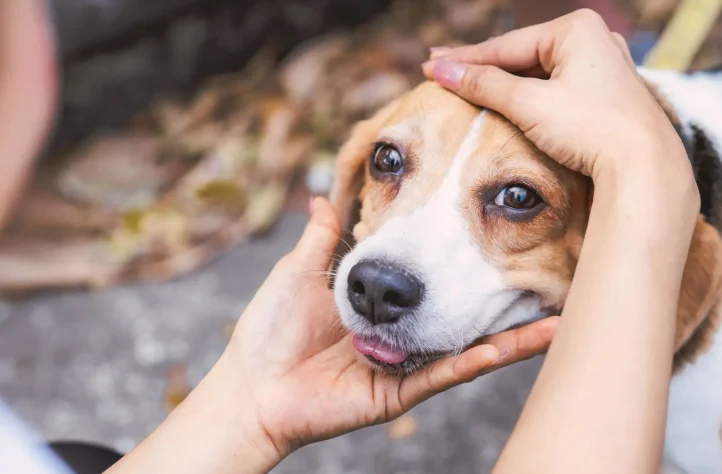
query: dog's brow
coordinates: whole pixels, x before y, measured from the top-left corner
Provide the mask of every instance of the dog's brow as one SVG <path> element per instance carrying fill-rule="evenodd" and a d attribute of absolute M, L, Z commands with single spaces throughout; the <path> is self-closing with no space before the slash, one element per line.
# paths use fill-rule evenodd
<path fill-rule="evenodd" d="M 426 121 L 427 117 L 426 115 L 426 111 L 422 101 L 419 101 L 419 107 L 424 121 Z"/>
<path fill-rule="evenodd" d="M 518 130 L 507 140 L 504 143 L 496 152 L 497 153 L 494 154 L 499 155 L 510 142 L 523 133 L 521 130 Z"/>
<path fill-rule="evenodd" d="M 401 122 L 385 127 L 379 131 L 379 137 L 387 137 L 406 142 L 411 142 L 414 134 L 420 134 L 420 129 L 418 125 L 411 125 L 406 122 Z"/>

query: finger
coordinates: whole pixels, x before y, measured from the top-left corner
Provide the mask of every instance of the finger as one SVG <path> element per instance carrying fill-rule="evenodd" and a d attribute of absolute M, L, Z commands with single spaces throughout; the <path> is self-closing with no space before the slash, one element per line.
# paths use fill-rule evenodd
<path fill-rule="evenodd" d="M 326 198 L 317 197 L 310 202 L 311 217 L 300 240 L 291 255 L 308 270 L 326 270 L 330 264 L 340 239 L 341 230 L 340 221 Z"/>
<path fill-rule="evenodd" d="M 540 65 L 548 75 L 564 60 L 569 58 L 555 54 L 560 46 L 566 43 L 569 36 L 578 33 L 584 35 L 585 40 L 596 32 L 608 35 L 608 29 L 600 15 L 590 10 L 582 9 L 548 22 L 511 31 L 501 36 L 492 38 L 476 45 L 471 45 L 450 49 L 443 49 L 431 52 L 431 59 L 446 59 L 471 64 L 496 66 L 510 72 L 516 72 L 533 69 Z M 589 54 L 594 52 L 572 47 L 569 52 L 577 51 Z M 595 43 L 586 41 L 582 44 L 593 46 Z"/>
<path fill-rule="evenodd" d="M 498 349 L 500 353 L 500 360 L 498 366 L 503 367 L 519 361 L 528 359 L 546 352 L 552 340 L 559 322 L 559 316 L 554 316 L 511 330 L 494 335 L 482 339 L 481 343 L 492 345 Z"/>
<path fill-rule="evenodd" d="M 401 409 L 406 410 L 438 393 L 460 384 L 472 381 L 495 364 L 500 355 L 498 349 L 490 345 L 480 345 L 471 348 L 458 356 L 450 357 L 442 359 L 420 371 L 405 378 L 399 389 L 399 399 L 402 405 Z"/>
<path fill-rule="evenodd" d="M 499 37 L 495 37 L 475 45 L 467 45 L 430 54 L 430 59 L 444 59 L 474 65 L 493 65 L 510 72 L 516 72 L 534 68 L 541 67 L 546 70 L 548 63 L 544 64 L 540 59 L 540 51 L 546 51 L 538 37 L 548 29 L 544 25 L 537 25 L 530 27 L 513 31 Z M 547 75 L 551 72 L 552 66 L 548 67 Z"/>
<path fill-rule="evenodd" d="M 549 77 L 549 75 L 539 64 L 530 68 L 513 71 L 522 77 L 527 77 L 545 79 Z M 430 48 L 430 60 L 446 58 L 449 53 L 453 51 L 457 51 L 463 48 L 474 48 L 474 46 L 464 46 L 459 48 L 443 47 L 438 47 Z M 449 60 L 452 60 L 469 64 L 478 64 L 473 59 L 466 61 L 459 60 L 455 58 L 447 58 Z M 473 58 L 473 54 L 469 53 L 468 56 Z M 463 57 L 466 54 L 458 54 Z"/>
<path fill-rule="evenodd" d="M 535 116 L 543 113 L 536 108 L 540 102 L 537 98 L 545 96 L 544 91 L 547 82 L 537 79 L 519 77 L 492 66 L 469 65 L 444 59 L 428 61 L 423 66 L 424 74 L 430 79 L 434 80 L 469 101 L 480 106 L 492 109 L 500 113 L 517 125 L 522 121 L 527 122 L 537 122 L 542 118 Z"/>
<path fill-rule="evenodd" d="M 431 59 L 436 59 L 442 57 L 457 48 L 455 48 L 443 46 L 438 46 L 440 47 L 433 47 L 429 48 L 430 58 Z"/>
<path fill-rule="evenodd" d="M 530 69 L 526 69 L 518 72 L 517 75 L 521 77 L 541 79 L 548 79 L 549 75 L 541 66 L 537 66 Z"/>

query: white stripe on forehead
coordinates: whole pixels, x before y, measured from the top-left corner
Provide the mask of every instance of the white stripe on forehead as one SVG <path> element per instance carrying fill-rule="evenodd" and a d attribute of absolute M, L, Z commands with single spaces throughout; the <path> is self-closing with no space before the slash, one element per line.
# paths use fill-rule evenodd
<path fill-rule="evenodd" d="M 465 165 L 469 160 L 478 144 L 478 140 L 486 115 L 486 110 L 482 110 L 473 120 L 467 133 L 453 159 L 447 175 L 444 179 L 435 197 L 437 199 L 447 200 L 448 199 L 456 200 L 459 195 L 459 182 Z"/>

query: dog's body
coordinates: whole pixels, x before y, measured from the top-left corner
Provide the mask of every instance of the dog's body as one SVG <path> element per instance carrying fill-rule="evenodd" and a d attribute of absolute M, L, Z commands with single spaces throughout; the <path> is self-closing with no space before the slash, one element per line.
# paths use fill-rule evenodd
<path fill-rule="evenodd" d="M 707 317 L 717 320 L 706 333 L 706 350 L 700 351 L 693 360 L 679 367 L 671 383 L 666 436 L 666 455 L 668 462 L 688 474 L 697 474 L 722 472 L 722 326 L 718 323 L 722 317 L 722 306 L 719 301 L 712 307 L 715 313 Z M 691 148 L 690 154 L 694 164 L 695 152 L 694 147 L 700 145 L 699 140 L 695 140 L 695 133 L 708 139 L 709 159 L 714 161 L 706 166 L 697 164 L 702 200 L 702 211 L 709 222 L 716 226 L 717 230 L 722 230 L 720 226 L 722 198 L 722 163 L 719 159 L 722 155 L 722 71 L 713 71 L 686 76 L 668 72 L 641 70 L 643 77 L 656 84 L 677 113 L 681 124 L 681 133 Z"/>
<path fill-rule="evenodd" d="M 413 371 L 442 356 L 462 350 L 478 338 L 554 314 L 562 308 L 581 250 L 593 191 L 589 179 L 560 166 L 529 143 L 514 126 L 497 114 L 476 108 L 434 84 L 425 83 L 357 126 L 340 153 L 337 179 L 330 197 L 346 228 L 351 227 L 358 243 L 343 259 L 337 270 L 334 289 L 343 323 L 356 334 L 355 347 L 376 366 L 387 371 Z M 639 70 L 681 134 L 698 175 L 703 215 L 697 224 L 686 267 L 678 311 L 677 350 L 670 399 L 666 454 L 669 463 L 689 474 L 711 474 L 722 471 L 722 336 L 718 325 L 722 315 L 722 175 L 722 73 L 686 76 L 663 72 Z M 360 216 L 353 215 L 360 200 Z"/>

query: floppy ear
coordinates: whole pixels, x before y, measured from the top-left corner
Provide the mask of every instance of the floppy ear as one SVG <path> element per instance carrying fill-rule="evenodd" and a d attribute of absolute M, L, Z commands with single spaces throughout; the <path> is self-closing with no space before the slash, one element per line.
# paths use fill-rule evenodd
<path fill-rule="evenodd" d="M 700 214 L 696 225 L 684 270 L 678 307 L 677 326 L 675 338 L 675 350 L 679 349 L 689 340 L 717 303 L 722 295 L 722 239 L 718 231 L 704 220 Z"/>
<path fill-rule="evenodd" d="M 342 238 L 335 252 L 335 257 L 330 265 L 328 282 L 331 289 L 335 279 L 335 272 L 344 254 L 350 250 L 355 243 L 354 229 L 360 220 L 361 203 L 360 194 L 363 186 L 366 164 L 369 160 L 372 153 L 376 130 L 376 118 L 357 123 L 352 130 L 350 138 L 341 148 L 337 157 L 335 178 L 329 197 L 332 206 L 340 219 L 342 232 Z"/>
<path fill-rule="evenodd" d="M 343 256 L 355 243 L 355 238 L 361 231 L 357 225 L 360 221 L 361 203 L 361 197 L 367 163 L 370 159 L 379 130 L 396 108 L 398 101 L 394 101 L 379 110 L 372 118 L 357 123 L 353 128 L 349 138 L 339 151 L 336 162 L 336 169 L 334 181 L 329 197 L 331 203 L 340 220 L 343 234 L 343 238 L 336 250 L 335 257 L 330 268 L 330 277 L 329 286 L 333 287 L 333 279 L 334 271 Z"/>
<path fill-rule="evenodd" d="M 340 218 L 342 228 L 349 237 L 359 220 L 360 203 L 359 198 L 362 190 L 366 165 L 370 158 L 373 151 L 374 142 L 378 139 L 377 135 L 381 127 L 396 108 L 398 101 L 393 101 L 376 112 L 373 117 L 357 123 L 353 128 L 349 138 L 341 148 L 337 156 L 335 178 L 329 197 L 332 206 Z"/>
<path fill-rule="evenodd" d="M 373 135 L 372 120 L 366 120 L 355 125 L 349 139 L 340 149 L 336 162 L 336 171 L 333 185 L 329 195 L 330 201 L 340 220 L 345 236 L 349 236 L 358 220 L 359 196 L 363 183 L 366 164 L 372 151 Z"/>

